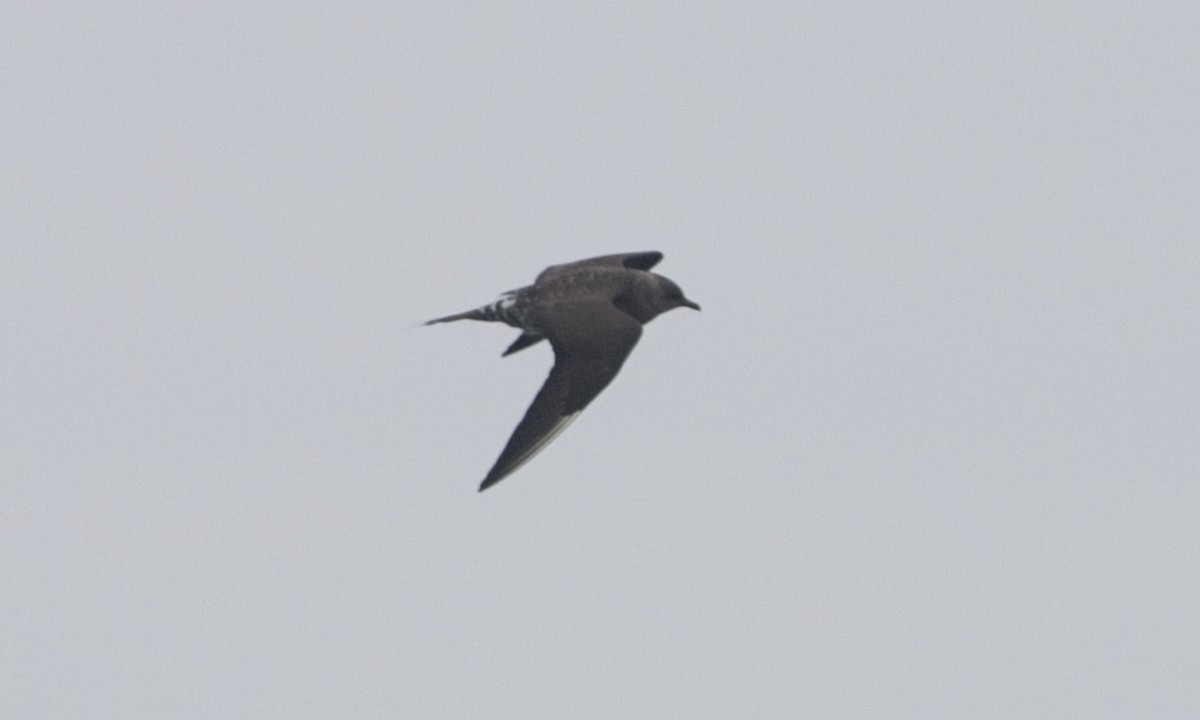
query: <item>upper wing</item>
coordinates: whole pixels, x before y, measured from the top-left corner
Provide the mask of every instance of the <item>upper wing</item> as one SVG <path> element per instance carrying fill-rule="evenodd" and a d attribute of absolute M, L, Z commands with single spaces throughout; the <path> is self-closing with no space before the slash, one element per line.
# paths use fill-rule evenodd
<path fill-rule="evenodd" d="M 513 433 L 501 454 L 479 488 L 481 492 L 521 467 L 551 442 L 615 377 L 641 335 L 641 324 L 608 302 L 592 302 L 553 310 L 559 317 L 551 317 L 548 326 L 556 330 L 547 334 L 556 352 L 556 362 L 545 383 Z"/>
<path fill-rule="evenodd" d="M 606 255 L 549 267 L 538 276 L 537 280 L 540 281 L 549 276 L 564 271 L 570 271 L 590 267 L 604 266 L 648 271 L 663 259 L 663 253 L 655 251 L 640 252 Z"/>

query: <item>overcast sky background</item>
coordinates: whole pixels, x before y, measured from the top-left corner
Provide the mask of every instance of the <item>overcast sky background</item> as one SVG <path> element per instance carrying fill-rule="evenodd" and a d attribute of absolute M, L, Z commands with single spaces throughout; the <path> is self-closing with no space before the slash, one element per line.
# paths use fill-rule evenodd
<path fill-rule="evenodd" d="M 1200 706 L 1200 5 L 1180 2 L 874 3 L 196 3 L 16 2 L 0 11 L 0 716 L 7 718 L 1198 718 Z M 546 345 L 501 360 L 516 331 L 495 324 L 415 325 L 488 302 L 552 264 L 633 249 L 665 252 L 659 269 L 705 308 L 658 317 L 612 386 L 543 454 L 489 492 L 475 491 L 553 362 Z"/>

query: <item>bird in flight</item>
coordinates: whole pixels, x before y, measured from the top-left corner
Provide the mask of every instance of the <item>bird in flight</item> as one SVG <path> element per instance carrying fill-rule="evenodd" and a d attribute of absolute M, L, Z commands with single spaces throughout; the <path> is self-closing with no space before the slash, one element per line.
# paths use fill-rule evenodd
<path fill-rule="evenodd" d="M 506 356 L 547 339 L 555 352 L 555 365 L 478 490 L 483 491 L 515 471 L 548 445 L 615 377 L 642 334 L 642 326 L 660 314 L 677 307 L 701 308 L 686 298 L 680 288 L 668 278 L 649 272 L 664 256 L 654 251 L 602 256 L 549 267 L 538 276 L 534 284 L 504 293 L 497 301 L 484 307 L 428 321 L 427 325 L 467 319 L 505 323 L 522 331 L 502 355 Z"/>

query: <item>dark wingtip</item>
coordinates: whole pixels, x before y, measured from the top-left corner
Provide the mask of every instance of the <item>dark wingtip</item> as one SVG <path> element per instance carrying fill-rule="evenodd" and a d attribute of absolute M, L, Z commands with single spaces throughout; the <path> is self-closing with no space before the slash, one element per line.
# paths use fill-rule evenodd
<path fill-rule="evenodd" d="M 621 263 L 625 268 L 648 271 L 663 259 L 663 253 L 656 251 L 646 251 L 642 252 L 630 253 L 621 257 Z"/>
<path fill-rule="evenodd" d="M 545 337 L 538 335 L 532 335 L 526 332 L 523 332 L 502 354 L 502 358 L 542 341 Z"/>

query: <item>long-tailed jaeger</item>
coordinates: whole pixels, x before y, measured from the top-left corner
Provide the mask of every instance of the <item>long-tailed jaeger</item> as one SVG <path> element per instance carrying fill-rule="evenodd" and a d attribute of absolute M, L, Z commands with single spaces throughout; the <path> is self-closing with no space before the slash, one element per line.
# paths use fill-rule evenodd
<path fill-rule="evenodd" d="M 557 358 L 549 376 L 480 486 L 481 492 L 514 472 L 551 442 L 612 381 L 641 336 L 642 326 L 658 315 L 679 306 L 700 310 L 672 280 L 648 271 L 663 258 L 662 253 L 650 251 L 602 256 L 550 267 L 543 271 L 532 285 L 504 293 L 498 301 L 484 307 L 428 321 L 426 325 L 466 319 L 503 322 L 521 330 L 520 335 L 501 356 L 507 356 L 548 338 Z"/>

